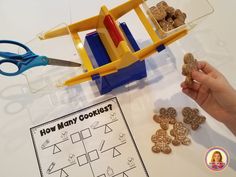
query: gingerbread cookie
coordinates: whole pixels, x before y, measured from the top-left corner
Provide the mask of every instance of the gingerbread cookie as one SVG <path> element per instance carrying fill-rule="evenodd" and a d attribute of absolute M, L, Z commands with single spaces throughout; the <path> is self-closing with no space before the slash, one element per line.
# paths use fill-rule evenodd
<path fill-rule="evenodd" d="M 173 18 L 175 14 L 175 9 L 173 7 L 169 6 L 165 9 L 168 16 L 168 17 L 173 19 Z"/>
<path fill-rule="evenodd" d="M 177 122 L 173 125 L 173 129 L 170 132 L 170 134 L 175 138 L 172 140 L 172 144 L 175 146 L 177 146 L 181 144 L 185 145 L 189 145 L 191 142 L 191 140 L 187 137 L 189 133 L 189 129 L 185 127 L 183 123 L 181 122 Z"/>
<path fill-rule="evenodd" d="M 192 71 L 194 70 L 198 70 L 197 63 L 197 61 L 191 53 L 187 53 L 186 55 L 185 53 L 184 60 L 184 65 L 182 67 L 182 73 L 185 77 L 186 76 L 185 82 L 187 85 L 191 85 L 193 84 Z"/>
<path fill-rule="evenodd" d="M 183 118 L 184 116 L 183 122 L 187 124 L 190 124 L 192 129 L 193 130 L 197 130 L 199 128 L 200 124 L 204 123 L 206 119 L 206 117 L 201 115 L 199 115 L 199 110 L 195 108 L 193 109 L 189 108 L 191 107 L 186 107 L 184 108 L 183 108 L 182 112 Z"/>
<path fill-rule="evenodd" d="M 165 10 L 166 9 L 164 9 L 160 7 L 154 7 L 156 8 L 152 7 L 151 6 L 150 10 L 152 14 L 157 21 L 163 20 L 166 16 L 167 14 Z"/>
<path fill-rule="evenodd" d="M 170 21 L 170 18 L 169 21 L 168 21 L 164 19 L 160 21 L 159 20 L 159 24 L 164 31 L 169 31 L 173 29 L 174 29 L 173 22 Z"/>
<path fill-rule="evenodd" d="M 161 8 L 165 10 L 167 10 L 165 9 L 169 7 L 169 5 L 164 1 L 162 1 L 158 3 L 157 2 L 156 7 Z"/>
<path fill-rule="evenodd" d="M 153 117 L 153 120 L 158 123 L 159 123 L 161 128 L 164 130 L 168 130 L 169 126 L 169 124 L 174 124 L 176 121 L 177 112 L 176 111 L 173 107 L 168 107 L 170 108 L 165 109 L 167 108 L 161 108 L 159 111 L 159 115 L 156 115 L 156 113 Z"/>
<path fill-rule="evenodd" d="M 161 129 L 160 129 L 158 130 L 157 130 L 156 134 L 152 136 L 151 140 L 152 140 L 153 144 L 154 143 L 156 144 L 152 147 L 152 151 L 155 153 L 159 153 L 162 152 L 166 154 L 172 153 L 170 152 L 172 151 L 169 145 L 170 144 L 172 140 L 170 136 L 169 136 L 165 130 Z"/>

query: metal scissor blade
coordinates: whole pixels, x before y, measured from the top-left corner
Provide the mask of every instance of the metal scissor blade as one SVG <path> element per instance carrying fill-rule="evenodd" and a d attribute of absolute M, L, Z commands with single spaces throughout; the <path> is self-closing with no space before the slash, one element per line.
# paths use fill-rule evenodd
<path fill-rule="evenodd" d="M 64 66 L 71 67 L 80 67 L 81 65 L 82 64 L 74 62 L 62 60 L 50 58 L 48 58 L 48 65 Z"/>

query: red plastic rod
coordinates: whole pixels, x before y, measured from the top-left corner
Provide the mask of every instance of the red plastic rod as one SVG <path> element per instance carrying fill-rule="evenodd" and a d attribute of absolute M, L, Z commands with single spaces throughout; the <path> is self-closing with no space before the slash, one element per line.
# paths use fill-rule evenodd
<path fill-rule="evenodd" d="M 116 47 L 118 47 L 119 44 L 122 40 L 123 42 L 123 38 L 122 35 L 121 35 L 119 30 L 118 30 L 116 25 L 114 21 L 110 15 L 107 15 L 104 20 L 103 22 L 105 26 L 108 31 L 108 33 L 109 33 L 112 40 Z"/>

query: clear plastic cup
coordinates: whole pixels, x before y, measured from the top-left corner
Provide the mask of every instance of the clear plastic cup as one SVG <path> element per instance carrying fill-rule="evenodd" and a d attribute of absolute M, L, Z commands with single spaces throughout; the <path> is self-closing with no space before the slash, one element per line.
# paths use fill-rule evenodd
<path fill-rule="evenodd" d="M 150 7 L 154 6 L 158 3 L 162 1 L 160 0 L 148 0 L 143 3 L 143 7 L 146 12 L 147 17 L 149 18 L 150 22 L 160 38 L 163 38 L 180 30 L 184 28 L 192 29 L 194 27 L 202 20 L 214 12 L 214 9 L 208 0 L 164 0 L 167 4 L 175 9 L 179 9 L 187 15 L 187 17 L 185 21 L 185 24 L 173 29 L 169 31 L 164 31 L 158 22 L 154 17 L 150 10 Z"/>

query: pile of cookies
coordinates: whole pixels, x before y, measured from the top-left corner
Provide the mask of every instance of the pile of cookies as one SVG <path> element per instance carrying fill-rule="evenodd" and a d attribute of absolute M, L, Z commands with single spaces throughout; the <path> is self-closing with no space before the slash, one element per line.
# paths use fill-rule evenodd
<path fill-rule="evenodd" d="M 184 123 L 189 124 L 190 124 L 192 129 L 195 130 L 199 127 L 199 125 L 203 123 L 206 119 L 205 117 L 200 115 L 198 109 L 192 109 L 188 107 L 183 108 L 182 112 L 183 116 L 184 117 L 183 122 L 179 122 L 176 120 L 177 114 L 177 112 L 175 108 L 171 107 L 167 108 L 162 108 L 159 110 L 159 114 L 155 114 L 153 117 L 153 120 L 160 125 L 161 128 L 157 130 L 155 134 L 151 136 L 151 140 L 154 144 L 155 145 L 151 148 L 154 153 L 158 153 L 162 152 L 166 154 L 168 154 L 172 152 L 170 145 L 172 142 L 172 145 L 176 146 L 183 145 L 187 145 L 191 144 L 191 142 L 190 138 L 188 138 L 190 131 Z M 169 131 L 171 136 L 168 135 L 168 130 L 171 124 L 173 128 Z"/>
<path fill-rule="evenodd" d="M 193 82 L 192 73 L 193 70 L 198 70 L 197 61 L 198 60 L 194 58 L 193 54 L 189 53 L 188 53 L 184 55 L 184 63 L 182 67 L 182 73 L 185 77 L 186 75 L 185 83 L 188 85 L 192 85 Z"/>
<path fill-rule="evenodd" d="M 186 107 L 182 110 L 182 114 L 184 118 L 183 117 L 183 122 L 187 124 L 190 124 L 192 129 L 193 130 L 197 130 L 199 128 L 200 124 L 204 123 L 206 119 L 206 117 L 199 114 L 199 110 L 195 108 L 193 109 L 189 108 L 191 107 Z"/>
<path fill-rule="evenodd" d="M 186 14 L 179 9 L 175 9 L 167 4 L 164 0 L 156 4 L 156 6 L 153 6 L 149 8 L 152 15 L 159 24 L 162 29 L 166 32 L 178 27 L 185 24 L 186 16 L 187 18 Z"/>

